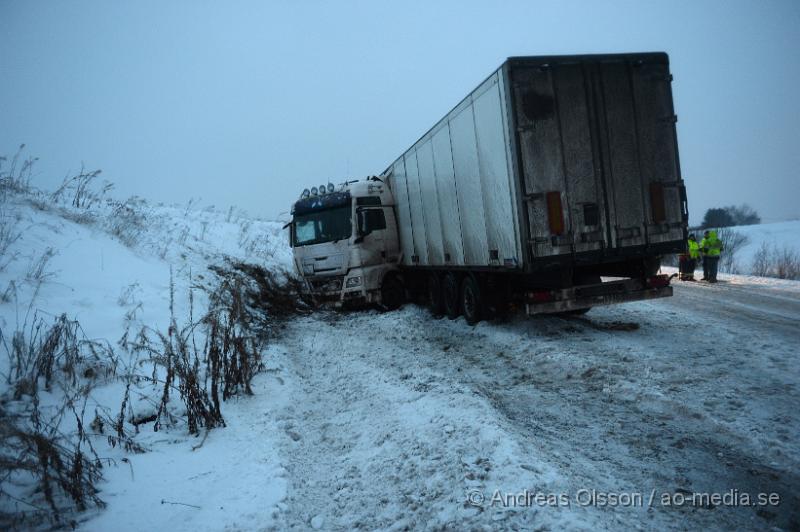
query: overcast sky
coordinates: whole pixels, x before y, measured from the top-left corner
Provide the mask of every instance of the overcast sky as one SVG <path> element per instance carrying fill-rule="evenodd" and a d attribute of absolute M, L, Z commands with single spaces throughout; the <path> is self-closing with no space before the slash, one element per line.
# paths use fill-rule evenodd
<path fill-rule="evenodd" d="M 259 216 L 274 217 L 286 211 L 305 186 L 379 173 L 509 56 L 666 50 L 671 56 L 682 172 L 688 188 L 691 222 L 698 222 L 708 207 L 749 202 L 768 220 L 800 217 L 800 1 L 514 2 L 353 2 L 283 1 L 36 2 L 0 0 L 0 154 L 10 155 L 24 141 L 30 154 L 39 157 L 36 180 L 40 187 L 52 187 L 83 162 L 116 184 L 116 196 L 138 195 L 157 201 L 185 203 L 189 198 L 202 198 L 202 205 L 239 206 Z"/>

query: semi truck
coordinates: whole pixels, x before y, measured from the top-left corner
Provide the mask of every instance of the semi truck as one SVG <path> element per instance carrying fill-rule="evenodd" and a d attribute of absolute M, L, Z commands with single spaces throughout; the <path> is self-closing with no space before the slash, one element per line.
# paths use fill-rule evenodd
<path fill-rule="evenodd" d="M 315 300 L 342 306 L 372 303 L 392 310 L 410 299 L 424 301 L 435 314 L 456 318 L 462 314 L 469 324 L 522 307 L 530 315 L 546 313 L 582 313 L 595 306 L 672 296 L 669 276 L 659 274 L 661 257 L 686 251 L 688 213 L 686 194 L 680 170 L 669 61 L 666 52 L 620 54 L 511 57 L 378 175 L 338 185 L 325 184 L 305 190 L 293 206 L 289 233 L 296 267 Z"/>

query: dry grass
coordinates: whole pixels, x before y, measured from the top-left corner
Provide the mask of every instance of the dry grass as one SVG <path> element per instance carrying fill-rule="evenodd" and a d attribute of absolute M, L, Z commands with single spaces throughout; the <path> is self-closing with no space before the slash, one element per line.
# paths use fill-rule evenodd
<path fill-rule="evenodd" d="M 124 337 L 120 344 L 126 351 L 145 353 L 154 370 L 150 375 L 137 374 L 135 365 L 122 376 L 118 375 L 117 355 L 109 344 L 88 339 L 77 321 L 62 314 L 51 321 L 36 316 L 8 338 L 0 337 L 0 343 L 9 360 L 8 393 L 0 403 L 0 479 L 4 479 L 0 494 L 3 510 L 0 514 L 0 527 L 9 528 L 50 526 L 61 527 L 70 526 L 75 515 L 91 506 L 103 506 L 97 487 L 104 466 L 91 444 L 98 437 L 106 438 L 110 446 L 133 452 L 143 451 L 134 439 L 141 426 L 152 424 L 154 431 L 182 425 L 191 435 L 225 426 L 221 404 L 232 396 L 253 394 L 252 380 L 264 367 L 263 352 L 276 335 L 283 320 L 309 310 L 293 277 L 277 274 L 254 265 L 234 262 L 215 269 L 219 281 L 209 295 L 209 309 L 196 321 L 191 310 L 186 325 L 180 325 L 171 299 L 170 320 L 165 330 L 141 329 L 134 340 Z M 95 412 L 87 423 L 86 404 L 94 386 L 121 378 L 126 386 L 118 412 Z M 131 388 L 142 381 L 155 385 L 157 409 L 154 416 L 135 419 L 130 408 Z M 51 392 L 47 397 L 60 397 L 59 404 L 40 408 L 41 392 Z M 190 290 L 190 310 L 194 307 L 193 294 Z M 67 419 L 74 428 L 64 429 Z"/>
<path fill-rule="evenodd" d="M 794 280 L 800 279 L 800 253 L 786 245 L 780 248 L 763 242 L 757 251 L 753 259 L 751 270 L 752 275 Z"/>
<path fill-rule="evenodd" d="M 86 403 L 91 391 L 98 381 L 113 376 L 116 366 L 113 350 L 106 344 L 88 339 L 78 323 L 62 314 L 48 324 L 46 319 L 37 316 L 13 332 L 11 338 L 0 337 L 0 344 L 9 361 L 10 373 L 5 376 L 9 387 L 0 404 L 0 476 L 3 480 L 0 495 L 4 509 L 0 515 L 0 526 L 8 528 L 41 526 L 45 524 L 62 527 L 67 525 L 66 517 L 92 506 L 102 506 L 96 486 L 101 477 L 102 464 L 84 427 Z M 43 391 L 60 398 L 57 404 L 42 408 L 40 395 Z M 65 424 L 71 425 L 74 419 L 76 429 L 63 428 Z"/>
<path fill-rule="evenodd" d="M 11 247 L 21 238 L 22 232 L 19 227 L 19 221 L 14 217 L 6 213 L 4 209 L 0 209 L 0 273 L 19 255 L 11 251 Z"/>
<path fill-rule="evenodd" d="M 217 277 L 206 290 L 210 306 L 195 318 L 194 291 L 189 291 L 189 316 L 182 320 L 174 310 L 175 289 L 171 282 L 170 320 L 162 328 L 142 328 L 131 338 L 126 330 L 118 348 L 137 359 L 120 375 L 117 352 L 106 342 L 89 340 L 78 322 L 63 315 L 44 317 L 32 312 L 33 302 L 15 330 L 0 329 L 0 354 L 8 357 L 7 391 L 0 399 L 0 529 L 75 526 L 74 515 L 92 506 L 103 506 L 97 491 L 103 464 L 92 446 L 98 439 L 128 452 L 142 452 L 135 438 L 141 426 L 160 430 L 175 427 L 195 435 L 225 425 L 221 405 L 233 396 L 253 394 L 253 378 L 265 367 L 264 352 L 285 319 L 308 310 L 297 281 L 289 275 L 238 262 L 230 262 L 213 269 Z M 167 226 L 173 219 L 157 214 L 144 200 L 134 197 L 122 202 L 104 197 L 112 186 L 96 184 L 100 171 L 82 171 L 65 179 L 60 188 L 51 194 L 31 188 L 31 169 L 36 159 L 22 157 L 24 145 L 12 159 L 0 158 L 0 203 L 14 193 L 40 210 L 51 211 L 75 222 L 98 226 L 129 247 L 155 246 L 153 236 L 169 235 L 158 242 L 160 256 L 182 252 L 191 236 L 189 224 Z M 33 283 L 35 301 L 41 285 L 51 277 L 51 261 L 56 252 L 49 248 L 32 257 L 16 282 L 10 280 L 0 296 L 5 303 L 17 300 L 17 283 Z M 119 406 L 86 414 L 86 402 L 96 387 L 114 382 L 125 384 Z M 251 222 L 245 222 L 239 237 L 248 255 L 273 256 L 276 244 L 267 236 L 249 231 Z M 0 269 L 9 259 L 9 251 L 21 235 L 16 220 L 0 215 Z M 134 284 L 120 292 L 117 303 L 129 309 L 125 323 L 129 330 L 136 330 L 136 313 L 143 309 Z M 145 399 L 152 402 L 153 410 L 134 413 L 131 395 L 151 388 Z M 199 239 L 204 239 L 211 222 L 204 221 Z M 230 222 L 235 210 L 229 209 L 227 218 Z"/>
<path fill-rule="evenodd" d="M 26 192 L 31 190 L 30 182 L 32 177 L 32 170 L 39 157 L 24 156 L 25 144 L 21 144 L 16 153 L 10 159 L 4 156 L 0 156 L 0 192 L 4 197 L 9 191 L 16 192 Z"/>
<path fill-rule="evenodd" d="M 209 308 L 199 320 L 194 319 L 193 291 L 189 293 L 189 321 L 181 325 L 174 312 L 174 284 L 171 283 L 170 321 L 165 331 L 145 327 L 131 340 L 126 334 L 121 343 L 127 350 L 145 355 L 144 362 L 151 362 L 155 369 L 147 378 L 160 389 L 157 411 L 152 420 L 155 431 L 175 425 L 179 420 L 183 420 L 189 433 L 195 434 L 225 425 L 221 404 L 232 396 L 252 394 L 252 381 L 255 375 L 264 369 L 263 354 L 281 321 L 309 309 L 301 296 L 299 284 L 291 276 L 274 273 L 254 265 L 233 262 L 212 269 L 218 276 L 218 284 L 209 292 Z M 171 402 L 173 398 L 181 400 L 182 408 L 178 412 Z"/>
<path fill-rule="evenodd" d="M 57 204 L 67 199 L 73 208 L 88 210 L 94 205 L 100 202 L 113 188 L 113 184 L 109 182 L 105 182 L 99 189 L 94 189 L 94 182 L 98 176 L 103 172 L 99 169 L 88 172 L 82 164 L 79 174 L 65 177 L 61 185 L 52 193 L 50 198 L 52 203 Z"/>

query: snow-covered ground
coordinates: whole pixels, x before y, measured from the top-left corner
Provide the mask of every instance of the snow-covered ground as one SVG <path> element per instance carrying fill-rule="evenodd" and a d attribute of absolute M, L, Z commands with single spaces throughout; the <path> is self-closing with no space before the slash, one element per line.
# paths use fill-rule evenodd
<path fill-rule="evenodd" d="M 800 363 L 800 282 L 721 275 L 719 284 L 676 283 L 674 298 L 594 309 L 582 318 L 543 317 L 469 326 L 462 320 L 433 319 L 427 310 L 409 304 L 397 312 L 319 312 L 291 320 L 264 354 L 266 369 L 253 381 L 254 395 L 234 398 L 222 405 L 227 427 L 213 429 L 206 438 L 189 436 L 180 426 L 155 432 L 146 424 L 135 438 L 148 452 L 134 455 L 95 440 L 101 455 L 115 460 L 104 472 L 100 496 L 109 506 L 83 513 L 78 525 L 86 530 L 421 529 L 447 530 L 670 529 L 797 529 L 800 504 Z M 11 250 L 18 255 L 0 275 L 0 291 L 14 281 L 16 295 L 0 303 L 0 324 L 4 335 L 18 327 L 31 299 L 41 313 L 76 315 L 89 336 L 116 342 L 129 324 L 132 309 L 136 322 L 165 330 L 169 322 L 170 267 L 175 286 L 177 313 L 185 322 L 188 288 L 209 275 L 207 268 L 230 255 L 276 268 L 291 264 L 279 225 L 211 211 L 153 206 L 152 222 L 132 247 L 123 245 L 100 225 L 79 224 L 16 198 L 4 207 L 4 214 L 18 219 L 25 232 Z M 781 504 L 760 506 L 687 504 L 691 493 L 726 494 L 737 497 L 776 493 Z M 124 386 L 111 381 L 93 392 L 93 407 L 118 410 Z M 48 247 L 55 251 L 41 284 L 25 278 Z M 6 512 L 14 502 L 0 498 Z M 198 290 L 195 306 L 206 304 Z"/>
<path fill-rule="evenodd" d="M 739 271 L 745 274 L 751 273 L 754 259 L 763 243 L 771 250 L 781 251 L 785 248 L 800 254 L 800 220 L 794 220 L 764 224 L 732 227 L 731 229 L 747 238 L 747 242 L 736 251 L 735 263 Z M 702 234 L 698 231 L 698 241 Z"/>
<path fill-rule="evenodd" d="M 734 529 L 794 528 L 798 522 L 800 403 L 798 359 L 800 296 L 796 290 L 760 290 L 724 282 L 714 286 L 679 284 L 673 299 L 594 309 L 584 318 L 547 317 L 468 326 L 461 320 L 432 319 L 426 310 L 411 305 L 394 314 L 363 313 L 315 315 L 291 324 L 280 368 L 295 400 L 277 414 L 286 434 L 282 439 L 290 482 L 284 524 L 301 530 L 315 519 L 334 529 L 368 528 L 615 529 Z M 724 493 L 733 490 L 749 493 L 779 493 L 780 507 L 665 507 L 662 494 Z M 644 503 L 623 507 L 583 505 L 593 492 L 641 494 Z M 526 492 L 565 497 L 549 504 L 506 506 L 491 499 L 499 494 Z M 468 496 L 481 505 L 466 504 Z"/>
<path fill-rule="evenodd" d="M 75 209 L 47 206 L 43 211 L 31 204 L 27 196 L 10 196 L 3 206 L 3 219 L 14 226 L 20 237 L 3 257 L 9 263 L 0 274 L 0 331 L 7 346 L 14 331 L 28 330 L 39 317 L 48 326 L 61 312 L 78 321 L 89 339 L 105 339 L 115 348 L 120 368 L 146 374 L 150 371 L 135 363 L 137 357 L 116 345 L 127 330 L 132 335 L 143 326 L 166 332 L 170 322 L 170 286 L 173 282 L 174 306 L 179 325 L 188 324 L 190 285 L 195 287 L 214 276 L 207 268 L 230 256 L 275 268 L 286 265 L 290 258 L 281 225 L 216 211 L 162 206 L 138 206 L 137 213 L 147 214 L 142 227 L 127 227 L 123 233 L 131 248 L 106 231 L 116 218 L 102 207 L 94 211 L 94 218 L 75 223 Z M 287 491 L 283 465 L 274 441 L 275 423 L 263 413 L 280 407 L 286 395 L 272 393 L 278 378 L 268 371 L 257 377 L 254 397 L 228 399 L 224 411 L 227 428 L 211 431 L 206 439 L 188 436 L 184 425 L 154 433 L 152 423 L 143 426 L 135 441 L 149 452 L 140 455 L 113 448 L 101 433 L 91 439 L 106 466 L 100 496 L 108 505 L 107 511 L 90 511 L 80 517 L 83 527 L 90 530 L 131 530 L 156 529 L 215 530 L 231 527 L 246 530 L 269 525 Z M 124 381 L 120 378 L 107 380 L 89 395 L 84 423 L 88 425 L 97 410 L 115 417 L 124 398 Z M 143 385 L 134 388 L 131 409 L 136 412 L 153 412 L 161 386 Z M 8 513 L 31 508 L 0 494 L 1 511 Z M 192 289 L 196 317 L 207 302 L 203 290 Z M 2 492 L 17 496 L 26 486 L 16 486 L 3 480 Z M 0 374 L 8 376 L 10 360 L 4 354 L 0 360 Z M 43 404 L 45 415 L 59 404 L 54 396 L 51 405 Z M 73 426 L 68 418 L 62 428 L 69 433 Z M 5 393 L 8 386 L 4 379 L 0 392 Z M 269 371 L 271 355 L 264 354 Z"/>

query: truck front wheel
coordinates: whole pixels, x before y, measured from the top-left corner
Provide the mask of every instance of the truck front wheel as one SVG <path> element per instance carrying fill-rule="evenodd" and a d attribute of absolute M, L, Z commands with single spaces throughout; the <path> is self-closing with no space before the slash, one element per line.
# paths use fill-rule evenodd
<path fill-rule="evenodd" d="M 466 321 L 471 325 L 478 323 L 482 319 L 483 301 L 479 284 L 473 276 L 467 275 L 463 281 L 461 289 L 461 307 Z"/>
<path fill-rule="evenodd" d="M 445 275 L 442 283 L 443 305 L 445 313 L 449 319 L 454 319 L 458 317 L 460 313 L 460 307 L 459 286 L 458 279 L 454 273 L 450 272 Z"/>
<path fill-rule="evenodd" d="M 396 275 L 392 275 L 384 279 L 381 289 L 381 306 L 387 310 L 395 310 L 401 306 L 405 300 L 405 291 L 403 285 Z"/>

